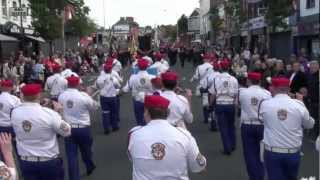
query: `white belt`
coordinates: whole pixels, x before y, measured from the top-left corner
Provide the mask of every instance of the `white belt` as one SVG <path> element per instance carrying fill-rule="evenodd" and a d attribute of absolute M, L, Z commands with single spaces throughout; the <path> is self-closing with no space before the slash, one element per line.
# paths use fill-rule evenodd
<path fill-rule="evenodd" d="M 217 101 L 216 104 L 219 105 L 233 105 L 234 103 L 234 101 Z"/>
<path fill-rule="evenodd" d="M 89 127 L 87 125 L 75 124 L 70 124 L 71 128 L 84 128 Z"/>
<path fill-rule="evenodd" d="M 264 145 L 265 150 L 270 151 L 276 153 L 288 154 L 292 154 L 296 153 L 300 151 L 300 148 L 283 148 L 271 147 L 267 145 Z"/>
<path fill-rule="evenodd" d="M 255 120 L 251 120 L 249 121 L 243 121 L 242 124 L 249 125 L 264 125 L 259 121 Z"/>
<path fill-rule="evenodd" d="M 44 162 L 56 159 L 57 157 L 58 159 L 58 155 L 57 155 L 53 157 L 47 157 L 31 156 L 21 156 L 20 159 L 24 161 L 35 162 Z"/>

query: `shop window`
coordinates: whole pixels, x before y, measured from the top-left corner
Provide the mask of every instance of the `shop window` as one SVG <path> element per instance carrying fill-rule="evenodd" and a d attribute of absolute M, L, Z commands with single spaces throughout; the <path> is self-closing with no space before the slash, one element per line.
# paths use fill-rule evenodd
<path fill-rule="evenodd" d="M 2 14 L 5 18 L 7 15 L 7 0 L 2 0 Z"/>
<path fill-rule="evenodd" d="M 310 9 L 315 7 L 315 0 L 306 0 L 306 9 Z"/>

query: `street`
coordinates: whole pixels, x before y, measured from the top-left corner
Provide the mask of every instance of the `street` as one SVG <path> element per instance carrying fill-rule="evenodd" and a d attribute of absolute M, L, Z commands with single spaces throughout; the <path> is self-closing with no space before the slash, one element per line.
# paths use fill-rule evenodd
<path fill-rule="evenodd" d="M 100 180 L 104 179 L 113 180 L 130 180 L 132 171 L 131 167 L 131 163 L 128 159 L 126 151 L 127 141 L 127 133 L 131 128 L 135 126 L 135 121 L 132 108 L 131 95 L 127 94 L 121 98 L 121 127 L 120 131 L 111 134 L 107 136 L 103 134 L 101 118 L 100 112 L 92 112 L 92 131 L 94 139 L 94 147 L 93 145 L 94 158 L 97 168 L 90 177 L 85 176 L 85 170 L 82 161 L 80 161 L 83 179 L 88 180 Z M 236 152 L 231 156 L 224 156 L 219 153 L 222 146 L 219 133 L 213 133 L 208 130 L 208 125 L 202 123 L 202 115 L 200 98 L 194 97 L 193 102 L 194 123 L 188 127 L 198 143 L 200 150 L 206 156 L 208 163 L 207 170 L 200 174 L 191 174 L 190 176 L 192 180 L 248 180 L 247 176 L 246 169 L 242 152 L 241 141 L 239 129 L 239 125 L 237 125 L 237 135 L 238 139 Z M 300 173 L 299 177 L 303 177 L 318 176 L 318 159 L 317 154 L 314 148 L 314 144 L 310 140 L 305 140 L 304 143 L 302 161 L 300 168 Z M 193 73 L 191 64 L 187 63 L 185 69 L 181 70 L 179 64 L 175 65 L 180 68 L 175 69 L 180 73 L 180 85 L 185 88 L 192 88 L 194 91 L 194 84 L 190 84 L 189 80 Z M 61 143 L 60 147 L 64 155 L 63 144 Z M 88 79 L 94 79 L 94 76 L 90 76 Z M 65 168 L 66 176 L 67 178 L 67 168 Z M 67 160 L 64 158 L 65 164 Z"/>

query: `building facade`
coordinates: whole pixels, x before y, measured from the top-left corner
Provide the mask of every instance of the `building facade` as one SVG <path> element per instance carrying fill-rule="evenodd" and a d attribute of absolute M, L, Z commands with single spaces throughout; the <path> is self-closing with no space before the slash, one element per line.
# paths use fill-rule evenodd
<path fill-rule="evenodd" d="M 188 20 L 188 33 L 191 37 L 191 40 L 196 41 L 196 40 L 200 40 L 200 9 L 198 8 L 196 8 L 189 17 Z"/>

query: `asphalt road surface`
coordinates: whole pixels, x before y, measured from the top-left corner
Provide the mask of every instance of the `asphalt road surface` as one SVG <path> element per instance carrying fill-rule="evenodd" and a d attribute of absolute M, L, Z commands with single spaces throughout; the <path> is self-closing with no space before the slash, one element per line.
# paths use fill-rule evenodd
<path fill-rule="evenodd" d="M 92 131 L 94 138 L 94 147 L 93 145 L 94 158 L 97 168 L 91 176 L 85 176 L 85 170 L 82 161 L 80 161 L 83 180 L 130 180 L 132 171 L 131 163 L 128 159 L 126 151 L 127 145 L 127 133 L 131 128 L 135 126 L 135 120 L 133 112 L 132 103 L 130 93 L 121 97 L 121 111 L 120 115 L 121 119 L 120 127 L 121 127 L 120 131 L 111 134 L 107 136 L 103 134 L 100 110 L 92 113 Z M 219 133 L 210 132 L 208 125 L 201 122 L 203 118 L 201 108 L 200 98 L 194 97 L 192 103 L 192 110 L 194 114 L 195 122 L 188 127 L 198 143 L 201 152 L 206 156 L 208 164 L 206 171 L 200 174 L 190 174 L 191 180 L 246 180 L 248 179 L 245 166 L 241 144 L 241 140 L 238 125 L 237 132 L 238 139 L 236 152 L 230 156 L 224 156 L 219 153 L 222 148 L 222 146 Z M 306 139 L 304 142 L 302 160 L 300 168 L 300 173 L 299 177 L 303 177 L 318 176 L 318 171 L 319 167 L 318 162 L 318 155 L 314 148 L 314 143 Z M 189 80 L 193 73 L 193 69 L 191 65 L 186 62 L 186 67 L 182 70 L 179 64 L 177 64 L 175 70 L 180 73 L 180 84 L 186 88 L 194 88 L 194 84 L 189 83 Z M 60 146 L 62 154 L 64 154 L 63 143 Z M 86 79 L 92 80 L 96 77 L 92 75 Z"/>

